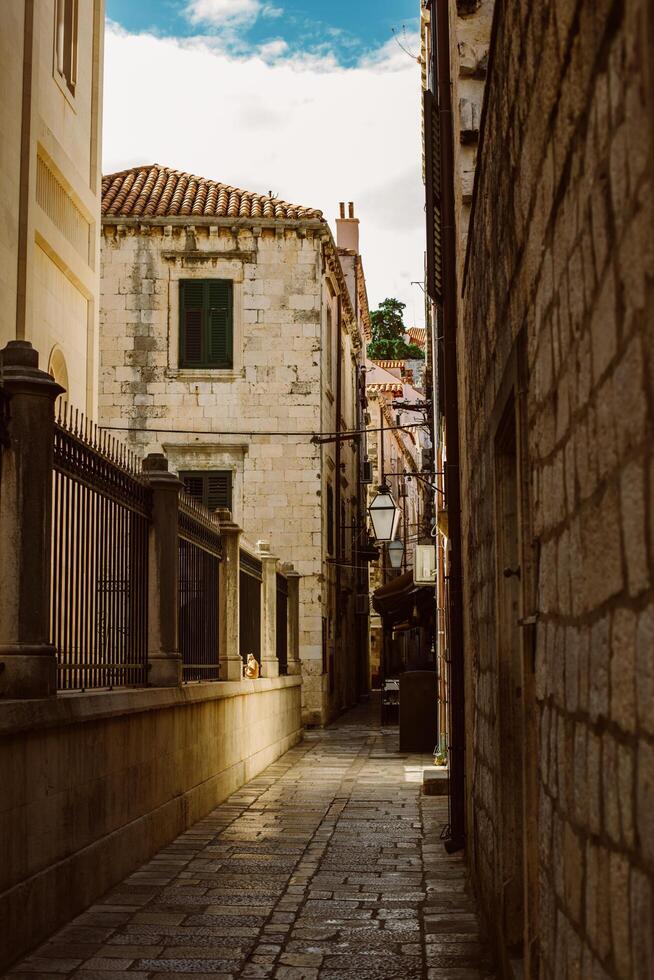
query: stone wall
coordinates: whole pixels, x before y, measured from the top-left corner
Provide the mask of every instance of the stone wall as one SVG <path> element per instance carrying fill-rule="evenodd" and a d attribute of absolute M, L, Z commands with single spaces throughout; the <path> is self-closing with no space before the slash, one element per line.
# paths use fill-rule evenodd
<path fill-rule="evenodd" d="M 53 701 L 5 701 L 0 719 L 0 772 L 2 776 L 2 804 L 0 819 L 0 970 L 88 905 L 276 759 L 301 738 L 299 676 L 251 681 L 190 685 L 180 689 L 131 690 L 61 696 Z"/>
<path fill-rule="evenodd" d="M 93 418 L 97 409 L 97 344 L 98 334 L 101 102 L 103 54 L 104 0 L 91 0 L 79 5 L 77 21 L 77 82 L 72 92 L 56 68 L 56 4 L 52 1 L 36 4 L 20 0 L 8 0 L 0 4 L 0 88 L 3 94 L 0 122 L 3 145 L 0 179 L 0 348 L 13 339 L 27 339 L 40 351 L 44 366 L 66 385 L 70 402 Z M 21 120 L 32 120 L 23 132 Z M 21 165 L 27 164 L 27 172 L 21 174 Z"/>
<path fill-rule="evenodd" d="M 463 528 L 467 677 L 467 751 L 469 854 L 481 903 L 508 976 L 511 940 L 508 910 L 525 912 L 527 975 L 542 977 L 646 978 L 654 969 L 654 700 L 653 345 L 654 274 L 652 66 L 654 62 L 652 10 L 646 0 L 546 0 L 498 5 L 462 306 L 459 361 L 462 419 Z M 510 879 L 513 870 L 528 881 L 526 910 Z M 511 791 L 525 804 L 521 816 L 511 809 Z M 510 559 L 520 562 L 521 579 L 511 572 Z M 510 844 L 507 826 L 523 847 Z"/>
<path fill-rule="evenodd" d="M 333 570 L 327 568 L 326 483 L 334 464 L 334 446 L 311 443 L 311 432 L 333 432 L 336 426 L 334 397 L 338 277 L 329 273 L 323 250 L 330 236 L 323 222 L 259 227 L 252 223 L 198 218 L 195 226 L 182 219 L 104 224 L 102 255 L 99 417 L 104 425 L 120 427 L 118 434 L 141 454 L 163 448 L 174 470 L 231 470 L 233 475 L 233 514 L 252 542 L 264 538 L 281 561 L 293 563 L 300 576 L 300 657 L 303 662 L 305 723 L 322 724 L 353 700 L 349 650 L 341 650 L 332 680 L 324 672 L 322 618 L 332 622 L 334 590 L 322 586 Z M 179 368 L 179 280 L 210 277 L 230 279 L 234 284 L 234 368 L 229 370 L 185 370 Z M 345 322 L 343 346 L 343 390 L 353 391 L 357 371 Z M 348 499 L 357 492 L 356 457 L 349 447 L 342 452 Z M 355 406 L 347 396 L 342 413 L 345 426 L 355 428 Z M 328 338 L 327 304 L 332 309 L 331 332 Z"/>

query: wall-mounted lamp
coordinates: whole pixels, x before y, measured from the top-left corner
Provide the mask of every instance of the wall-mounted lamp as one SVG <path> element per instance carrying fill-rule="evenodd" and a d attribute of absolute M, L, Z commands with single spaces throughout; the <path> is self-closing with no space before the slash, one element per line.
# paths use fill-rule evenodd
<path fill-rule="evenodd" d="M 377 541 L 392 541 L 395 535 L 401 511 L 395 502 L 390 489 L 387 484 L 382 484 L 370 504 L 368 510 L 374 536 Z"/>
<path fill-rule="evenodd" d="M 389 560 L 391 567 L 395 569 L 399 569 L 402 567 L 402 563 L 404 552 L 404 545 L 402 541 L 398 539 L 388 542 L 387 548 Z"/>

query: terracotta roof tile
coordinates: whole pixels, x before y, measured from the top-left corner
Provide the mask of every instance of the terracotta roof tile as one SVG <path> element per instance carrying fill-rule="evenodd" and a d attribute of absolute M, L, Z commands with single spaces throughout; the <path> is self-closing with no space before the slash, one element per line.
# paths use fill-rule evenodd
<path fill-rule="evenodd" d="M 155 164 L 131 169 L 105 176 L 102 182 L 102 213 L 104 217 L 165 217 L 169 216 L 228 217 L 258 217 L 284 219 L 311 219 L 322 220 L 322 212 L 316 209 L 308 208 L 236 188 L 211 180 L 163 167 Z"/>
<path fill-rule="evenodd" d="M 425 328 L 415 327 L 408 328 L 408 333 L 410 338 L 410 342 L 424 348 L 426 345 L 426 332 Z"/>
<path fill-rule="evenodd" d="M 390 392 L 395 394 L 402 395 L 403 391 L 402 382 L 398 383 L 370 383 L 366 385 L 366 388 L 373 391 Z"/>

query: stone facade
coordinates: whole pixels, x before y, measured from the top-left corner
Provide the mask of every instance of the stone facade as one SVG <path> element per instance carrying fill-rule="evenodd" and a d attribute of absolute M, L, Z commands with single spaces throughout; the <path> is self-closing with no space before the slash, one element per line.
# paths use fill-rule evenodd
<path fill-rule="evenodd" d="M 647 0 L 550 0 L 541 4 L 501 4 L 496 12 L 460 316 L 459 348 L 466 680 L 468 850 L 473 876 L 504 975 L 515 976 L 512 964 L 522 958 L 526 977 L 644 979 L 654 972 L 654 683 L 654 554 L 652 485 L 654 458 L 652 351 L 654 294 L 654 142 L 654 20 Z"/>
<path fill-rule="evenodd" d="M 408 480 L 396 474 L 418 472 L 423 469 L 425 445 L 424 432 L 418 428 L 402 430 L 396 428 L 397 424 L 409 425 L 421 417 L 414 412 L 392 409 L 393 399 L 415 402 L 422 398 L 421 393 L 402 380 L 399 369 L 385 369 L 369 361 L 368 365 L 366 391 L 369 421 L 367 439 L 367 449 L 371 467 L 372 481 L 368 487 L 368 505 L 373 498 L 379 486 L 385 482 L 390 486 L 393 496 L 401 511 L 396 537 L 405 544 L 402 568 L 398 572 L 391 568 L 385 545 L 380 545 L 380 558 L 370 564 L 370 595 L 392 578 L 413 567 L 413 550 L 416 543 L 429 543 L 429 529 L 426 524 L 426 484 L 416 479 Z M 381 617 L 371 609 L 370 630 L 370 664 L 371 680 L 378 678 L 383 670 L 383 633 Z"/>
<path fill-rule="evenodd" d="M 2 152 L 0 166 L 0 348 L 13 339 L 30 341 L 41 354 L 41 363 L 66 390 L 69 401 L 93 418 L 97 407 L 97 348 L 98 328 L 101 110 L 104 14 L 104 0 L 89 0 L 78 4 L 75 30 L 68 25 L 57 33 L 57 17 L 64 18 L 64 0 L 5 0 L 0 6 L 0 68 Z"/>
<path fill-rule="evenodd" d="M 311 434 L 336 431 L 336 385 L 341 384 L 341 428 L 356 428 L 358 415 L 357 366 L 361 343 L 360 326 L 328 226 L 322 219 L 286 220 L 204 218 L 106 218 L 103 224 L 100 401 L 101 423 L 115 429 L 142 454 L 162 448 L 177 471 L 221 470 L 232 473 L 232 515 L 251 540 L 264 539 L 281 561 L 292 562 L 301 576 L 300 654 L 303 664 L 305 723 L 321 725 L 356 698 L 355 661 L 335 623 L 338 603 L 340 620 L 354 628 L 351 569 L 342 569 L 340 588 L 346 597 L 337 599 L 330 528 L 341 524 L 350 536 L 356 510 L 359 458 L 354 441 L 344 444 L 341 455 L 340 494 L 336 493 L 337 450 L 334 443 L 315 444 Z M 179 369 L 179 287 L 180 281 L 215 277 L 233 282 L 234 359 L 231 369 Z M 327 520 L 328 500 L 335 507 L 340 495 L 343 511 Z"/>

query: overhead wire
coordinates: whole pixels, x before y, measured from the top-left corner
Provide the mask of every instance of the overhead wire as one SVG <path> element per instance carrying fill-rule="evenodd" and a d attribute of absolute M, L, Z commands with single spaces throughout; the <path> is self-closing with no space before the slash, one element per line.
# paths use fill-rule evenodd
<path fill-rule="evenodd" d="M 408 429 L 425 426 L 425 422 L 413 422 L 400 425 L 344 430 L 337 432 L 318 432 L 307 430 L 290 431 L 274 430 L 221 430 L 207 429 L 203 430 L 160 427 L 121 425 L 104 425 L 100 426 L 103 430 L 110 431 L 133 432 L 147 432 L 172 435 L 176 434 L 187 435 L 236 436 L 263 436 L 310 437 L 317 440 L 327 440 L 341 438 L 353 437 L 373 432 Z"/>

